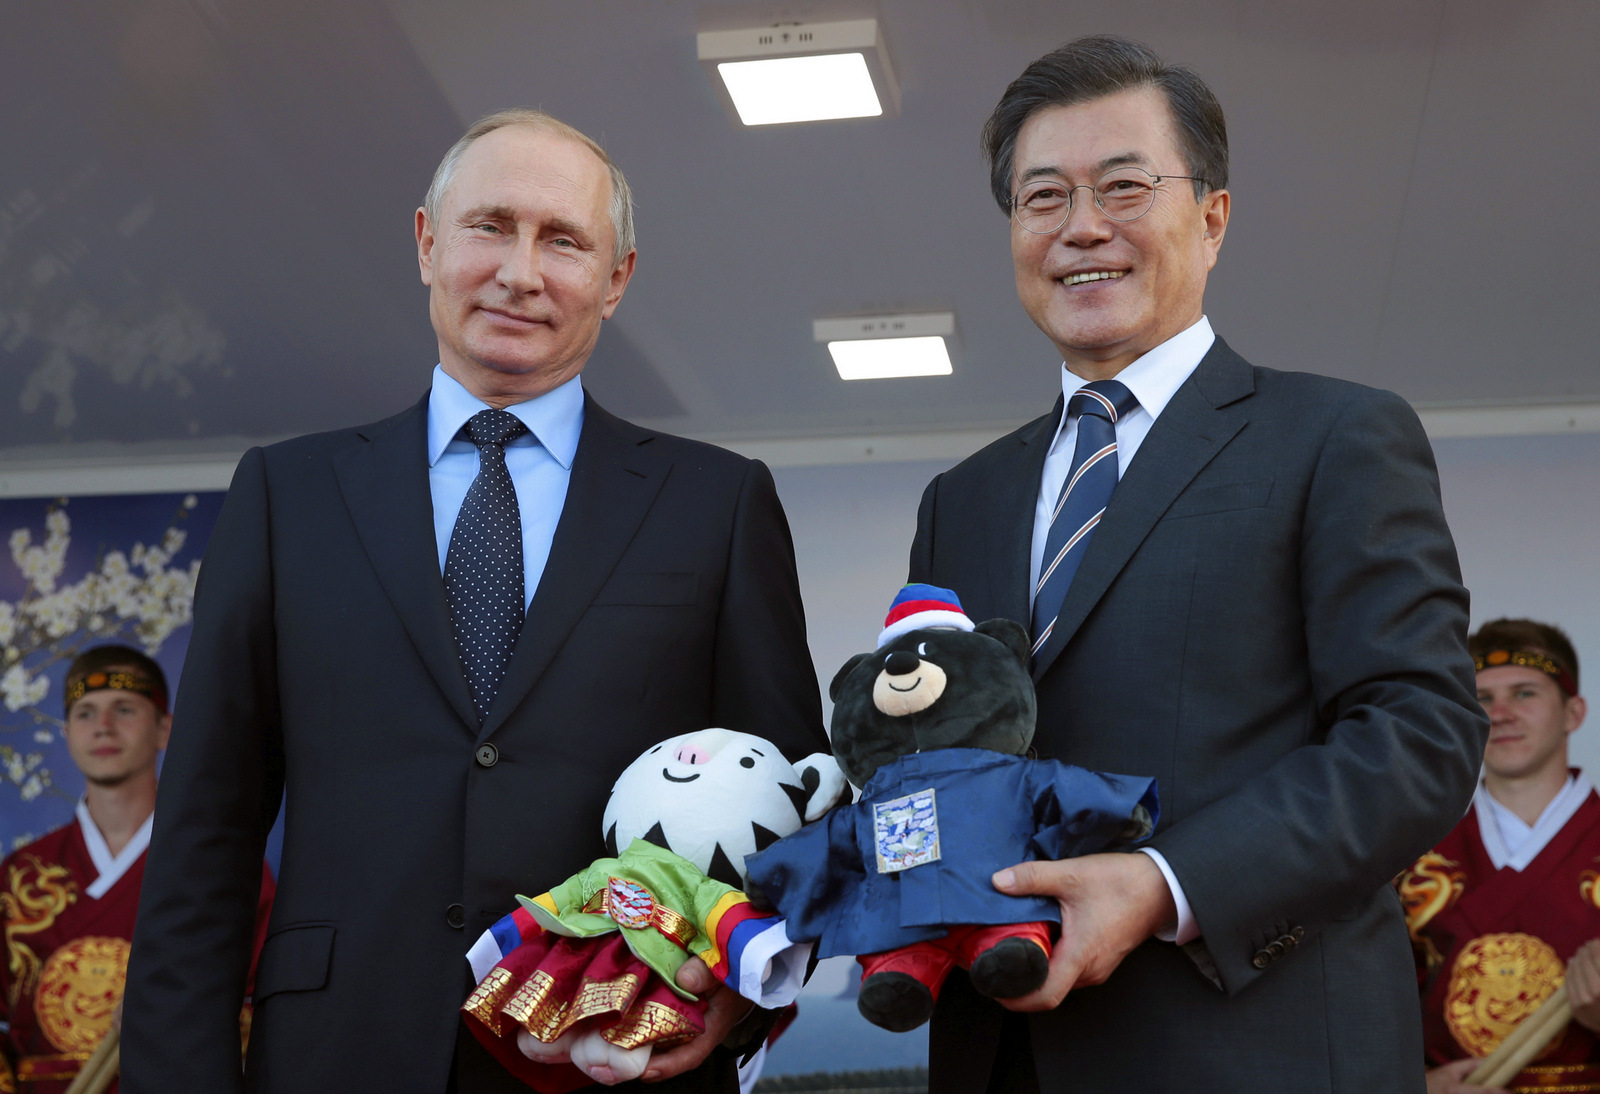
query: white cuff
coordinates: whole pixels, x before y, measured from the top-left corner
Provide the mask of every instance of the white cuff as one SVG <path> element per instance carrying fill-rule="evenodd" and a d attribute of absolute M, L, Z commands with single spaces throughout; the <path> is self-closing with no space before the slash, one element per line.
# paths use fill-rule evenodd
<path fill-rule="evenodd" d="M 1155 932 L 1155 937 L 1160 940 L 1183 945 L 1199 937 L 1200 930 L 1181 886 L 1163 855 L 1152 847 L 1140 847 L 1138 851 L 1147 855 L 1154 861 L 1161 873 L 1172 895 L 1177 912 L 1176 921 Z"/>

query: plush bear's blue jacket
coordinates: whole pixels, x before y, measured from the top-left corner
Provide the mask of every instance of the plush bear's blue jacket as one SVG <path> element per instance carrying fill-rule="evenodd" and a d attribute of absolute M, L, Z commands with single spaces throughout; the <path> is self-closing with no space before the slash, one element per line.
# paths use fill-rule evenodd
<path fill-rule="evenodd" d="M 1006 896 L 993 889 L 990 876 L 999 869 L 1032 859 L 1058 859 L 1100 851 L 1122 833 L 1137 804 L 1146 807 L 1153 823 L 1159 813 L 1153 779 L 1096 773 L 1051 760 L 1031 760 L 984 749 L 953 748 L 909 755 L 878 769 L 856 804 L 838 807 L 821 820 L 746 858 L 749 876 L 786 917 L 791 941 L 818 940 L 818 957 L 874 953 L 937 937 L 955 925 L 1059 921 L 1059 906 L 1050 898 Z M 941 859 L 894 872 L 878 873 L 875 849 L 874 805 L 931 788 L 935 791 Z"/>

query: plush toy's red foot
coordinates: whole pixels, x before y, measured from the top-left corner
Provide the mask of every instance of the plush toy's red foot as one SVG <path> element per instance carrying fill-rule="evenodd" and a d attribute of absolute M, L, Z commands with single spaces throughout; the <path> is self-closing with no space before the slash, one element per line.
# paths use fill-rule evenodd
<path fill-rule="evenodd" d="M 953 930 L 950 937 L 957 940 L 956 963 L 969 970 L 972 984 L 977 991 L 992 998 L 1013 998 L 1029 994 L 1043 985 L 1047 975 L 1051 946 L 1049 925 L 1042 922 L 975 926 Z"/>
<path fill-rule="evenodd" d="M 934 993 L 922 982 L 910 975 L 898 972 L 882 972 L 863 979 L 858 1002 L 858 1011 L 871 1023 L 892 1032 L 907 1032 L 920 1026 L 931 1018 L 935 1001 Z"/>
<path fill-rule="evenodd" d="M 859 1012 L 872 1023 L 894 1032 L 904 1032 L 919 1027 L 931 1017 L 940 986 L 954 963 L 954 957 L 945 939 L 909 945 L 900 949 L 861 957 L 864 973 L 858 1003 Z"/>

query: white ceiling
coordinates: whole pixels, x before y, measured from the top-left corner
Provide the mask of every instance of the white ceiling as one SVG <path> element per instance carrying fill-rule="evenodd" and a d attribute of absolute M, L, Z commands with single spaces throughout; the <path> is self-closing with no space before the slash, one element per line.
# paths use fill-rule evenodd
<path fill-rule="evenodd" d="M 621 0 L 116 0 L 105 14 L 39 5 L 8 14 L 0 58 L 0 332 L 0 455 L 11 463 L 72 453 L 202 449 L 374 419 L 420 396 L 434 355 L 410 240 L 410 218 L 439 154 L 470 118 L 509 104 L 538 104 L 598 137 L 631 178 L 639 202 L 640 268 L 585 377 L 611 409 L 681 433 L 749 438 L 985 428 L 1040 413 L 1055 387 L 1055 358 L 1014 299 L 1005 222 L 988 196 L 976 132 L 1006 83 L 1042 51 L 1084 32 L 1126 33 L 1199 70 L 1220 94 L 1232 132 L 1234 217 L 1207 304 L 1217 330 L 1256 364 L 1324 372 L 1389 387 L 1425 406 L 1600 400 L 1600 6 L 1586 0 L 1351 0 L 1347 2 L 1136 0 L 1113 6 L 1068 0 L 926 0 L 770 5 Z M 728 119 L 694 54 L 697 29 L 866 14 L 881 18 L 903 98 L 899 117 L 743 130 Z M 951 377 L 843 383 L 811 336 L 812 318 L 900 310 L 957 313 Z"/>

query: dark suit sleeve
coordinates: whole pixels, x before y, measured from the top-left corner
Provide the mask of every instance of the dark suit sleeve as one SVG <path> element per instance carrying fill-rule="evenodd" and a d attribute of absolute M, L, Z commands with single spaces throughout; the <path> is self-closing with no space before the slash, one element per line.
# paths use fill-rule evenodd
<path fill-rule="evenodd" d="M 934 477 L 925 489 L 919 504 L 916 530 L 910 552 L 907 583 L 931 583 L 934 549 L 935 504 L 941 476 Z"/>
<path fill-rule="evenodd" d="M 243 1091 L 238 1019 L 252 960 L 264 845 L 282 794 L 283 776 L 275 662 L 268 494 L 263 454 L 256 448 L 242 459 L 208 545 L 196 594 L 195 620 L 174 716 L 174 730 L 163 767 L 128 976 L 122 1036 L 122 1091 L 126 1094 L 162 1094 L 176 1090 L 218 1092 Z"/>
<path fill-rule="evenodd" d="M 1251 963 L 1263 946 L 1299 925 L 1311 934 L 1334 917 L 1359 910 L 1421 851 L 1445 835 L 1467 807 L 1476 779 L 1487 731 L 1464 646 L 1469 604 L 1441 506 L 1431 450 L 1415 413 L 1395 395 L 1365 390 L 1347 405 L 1327 435 L 1310 483 L 1301 524 L 1300 591 L 1314 711 L 1308 711 L 1307 744 L 1152 839 L 1181 883 L 1225 987 L 1233 993 L 1263 973 Z"/>
<path fill-rule="evenodd" d="M 820 694 L 808 648 L 792 536 L 769 469 L 757 460 L 748 464 L 734 514 L 726 576 L 717 623 L 711 724 L 769 738 L 792 760 L 829 747 L 822 726 Z"/>

